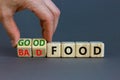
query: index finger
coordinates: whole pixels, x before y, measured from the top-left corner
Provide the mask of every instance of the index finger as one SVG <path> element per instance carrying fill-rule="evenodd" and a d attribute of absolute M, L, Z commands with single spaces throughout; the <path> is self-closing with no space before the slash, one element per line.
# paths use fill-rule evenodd
<path fill-rule="evenodd" d="M 49 42 L 53 41 L 52 40 L 53 34 L 54 30 L 53 32 L 54 23 L 52 22 L 54 22 L 54 18 L 51 12 L 46 6 L 43 1 L 42 3 L 41 0 L 39 1 L 41 2 L 33 1 L 35 3 L 31 3 L 26 7 L 37 15 L 36 16 L 40 19 L 40 21 L 42 29 L 42 34 L 43 38 L 44 38 Z"/>

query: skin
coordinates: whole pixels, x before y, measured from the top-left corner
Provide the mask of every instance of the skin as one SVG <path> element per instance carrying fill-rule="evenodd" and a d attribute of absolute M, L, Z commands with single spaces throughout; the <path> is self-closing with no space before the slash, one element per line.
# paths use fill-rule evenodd
<path fill-rule="evenodd" d="M 20 37 L 20 33 L 16 24 L 13 17 L 16 12 L 26 9 L 28 9 L 34 13 L 35 13 L 35 15 L 39 18 L 40 22 L 40 24 L 42 27 L 42 32 L 43 38 L 44 38 L 49 42 L 53 41 L 52 40 L 53 35 L 57 27 L 58 22 L 60 14 L 60 11 L 56 6 L 51 0 L 0 0 L 0 21 L 3 25 L 3 26 L 8 34 L 9 38 L 10 37 L 13 48 L 14 47 L 16 46 L 18 41 Z"/>

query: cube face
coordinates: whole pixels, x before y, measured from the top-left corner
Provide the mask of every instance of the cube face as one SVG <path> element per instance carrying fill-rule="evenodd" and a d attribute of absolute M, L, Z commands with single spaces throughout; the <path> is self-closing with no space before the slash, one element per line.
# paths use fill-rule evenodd
<path fill-rule="evenodd" d="M 90 56 L 93 57 L 104 57 L 104 43 L 102 42 L 90 42 L 91 48 L 91 52 Z"/>
<path fill-rule="evenodd" d="M 76 42 L 75 47 L 76 45 L 75 49 L 76 47 L 76 57 L 90 57 L 90 43 L 88 42 Z"/>
<path fill-rule="evenodd" d="M 62 42 L 62 57 L 75 57 L 75 42 Z"/>
<path fill-rule="evenodd" d="M 47 46 L 47 57 L 61 57 L 61 43 L 59 42 L 50 42 L 52 43 L 48 43 Z"/>
<path fill-rule="evenodd" d="M 21 38 L 18 42 L 17 47 L 17 51 L 18 55 L 17 53 L 18 57 L 32 57 L 32 53 L 31 48 L 32 39 L 28 38 Z"/>
<path fill-rule="evenodd" d="M 47 44 L 45 39 L 33 39 L 32 43 L 32 47 L 33 57 L 45 57 L 46 55 L 46 44 Z"/>
<path fill-rule="evenodd" d="M 31 51 L 33 51 L 33 57 L 45 57 L 46 55 L 46 50 L 43 48 L 38 49 L 40 48 L 35 48 Z"/>

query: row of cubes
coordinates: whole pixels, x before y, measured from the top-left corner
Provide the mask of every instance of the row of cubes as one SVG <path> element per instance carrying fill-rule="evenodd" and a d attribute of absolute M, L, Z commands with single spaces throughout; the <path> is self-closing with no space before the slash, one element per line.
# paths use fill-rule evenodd
<path fill-rule="evenodd" d="M 17 47 L 17 51 L 18 57 L 104 57 L 104 43 L 102 42 L 55 42 L 47 43 L 46 40 L 41 38 L 42 39 L 37 38 L 39 39 L 35 38 L 37 39 L 23 38 L 21 38 L 18 42 Z"/>

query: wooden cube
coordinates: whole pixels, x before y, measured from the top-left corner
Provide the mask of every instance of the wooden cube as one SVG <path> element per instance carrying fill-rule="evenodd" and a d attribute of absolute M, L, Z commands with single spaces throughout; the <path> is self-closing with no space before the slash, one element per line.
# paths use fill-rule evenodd
<path fill-rule="evenodd" d="M 91 47 L 91 51 L 89 52 L 91 52 L 90 56 L 93 57 L 104 57 L 104 43 L 102 42 L 90 42 Z"/>
<path fill-rule="evenodd" d="M 76 45 L 75 49 L 76 47 L 76 57 L 90 57 L 90 43 L 88 42 L 76 42 L 75 47 Z"/>
<path fill-rule="evenodd" d="M 47 46 L 47 57 L 61 57 L 61 43 L 59 42 L 50 42 L 52 43 L 48 43 Z"/>
<path fill-rule="evenodd" d="M 45 39 L 41 39 L 43 38 L 39 39 L 33 39 L 32 43 L 32 47 L 33 57 L 46 57 L 46 44 L 47 44 Z"/>
<path fill-rule="evenodd" d="M 31 48 L 32 39 L 28 38 L 22 38 L 18 41 L 17 48 L 17 53 L 18 57 L 32 57 L 32 53 Z"/>
<path fill-rule="evenodd" d="M 62 57 L 75 57 L 75 42 L 62 42 Z"/>

